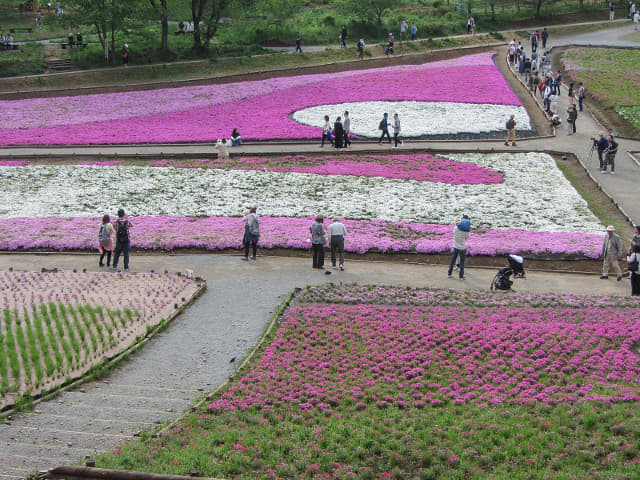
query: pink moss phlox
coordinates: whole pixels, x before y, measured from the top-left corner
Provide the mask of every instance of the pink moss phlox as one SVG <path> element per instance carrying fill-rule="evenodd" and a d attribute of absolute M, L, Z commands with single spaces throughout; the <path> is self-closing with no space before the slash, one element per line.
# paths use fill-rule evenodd
<path fill-rule="evenodd" d="M 237 217 L 213 217 L 197 218 L 174 216 L 143 216 L 131 218 L 135 225 L 131 233 L 132 247 L 141 249 L 170 251 L 180 248 L 198 248 L 210 250 L 236 249 L 241 247 L 243 227 L 242 220 Z M 347 220 L 343 221 L 350 234 L 345 239 L 346 252 L 362 254 L 369 252 L 413 252 L 429 254 L 447 252 L 451 249 L 452 225 L 444 225 L 373 220 Z M 510 253 L 541 255 L 570 255 L 589 258 L 598 258 L 602 240 L 600 235 L 562 232 L 539 232 L 511 229 L 474 231 L 467 244 L 469 255 L 500 255 Z M 97 228 L 100 219 L 83 217 L 69 218 L 54 217 L 40 218 L 0 218 L 0 250 L 44 249 L 63 250 L 96 249 Z M 260 248 L 308 249 L 309 226 L 312 218 L 261 217 L 260 222 L 261 227 Z"/>

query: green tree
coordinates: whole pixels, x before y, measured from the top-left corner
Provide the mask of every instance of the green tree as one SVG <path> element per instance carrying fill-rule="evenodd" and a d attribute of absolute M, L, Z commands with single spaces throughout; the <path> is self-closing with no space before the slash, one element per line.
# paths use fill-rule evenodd
<path fill-rule="evenodd" d="M 339 11 L 345 14 L 353 15 L 366 22 L 375 21 L 378 25 L 382 25 L 382 17 L 391 6 L 398 7 L 401 3 L 392 3 L 387 0 L 361 0 L 357 1 L 349 0 L 333 0 L 334 4 Z"/>
<path fill-rule="evenodd" d="M 110 49 L 112 62 L 115 55 L 115 33 L 125 29 L 134 22 L 138 21 L 147 15 L 144 5 L 144 0 L 70 0 L 65 15 L 60 16 L 59 21 L 64 24 L 73 27 L 80 25 L 90 25 L 94 27 L 105 52 L 105 59 L 109 48 L 109 34 L 111 43 Z"/>
<path fill-rule="evenodd" d="M 168 52 L 168 11 L 167 0 L 149 0 L 152 8 L 156 15 L 159 19 L 161 24 L 161 51 L 165 56 Z"/>

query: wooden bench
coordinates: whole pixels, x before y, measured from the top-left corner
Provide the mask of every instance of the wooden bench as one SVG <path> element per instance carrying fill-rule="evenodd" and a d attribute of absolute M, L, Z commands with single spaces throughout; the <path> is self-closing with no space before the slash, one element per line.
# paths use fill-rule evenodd
<path fill-rule="evenodd" d="M 60 45 L 62 49 L 66 49 L 69 45 L 70 47 L 71 48 L 76 47 L 80 47 L 81 46 L 85 48 L 88 46 L 88 43 L 81 43 L 83 44 L 75 43 L 71 44 L 67 43 L 61 43 Z"/>
<path fill-rule="evenodd" d="M 22 27 L 24 28 L 18 27 L 14 28 L 11 28 L 9 32 L 13 34 L 19 32 L 32 33 L 32 28 L 28 27 Z"/>

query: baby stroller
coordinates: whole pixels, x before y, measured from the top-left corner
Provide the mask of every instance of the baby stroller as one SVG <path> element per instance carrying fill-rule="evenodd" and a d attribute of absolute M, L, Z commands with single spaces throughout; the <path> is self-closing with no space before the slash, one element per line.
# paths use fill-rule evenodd
<path fill-rule="evenodd" d="M 493 279 L 490 287 L 491 291 L 500 290 L 511 290 L 511 286 L 513 285 L 513 280 L 510 279 L 513 274 L 514 279 L 519 278 L 525 278 L 525 274 L 523 266 L 525 260 L 520 256 L 511 254 L 507 256 L 510 266 L 499 269 L 498 272 Z"/>

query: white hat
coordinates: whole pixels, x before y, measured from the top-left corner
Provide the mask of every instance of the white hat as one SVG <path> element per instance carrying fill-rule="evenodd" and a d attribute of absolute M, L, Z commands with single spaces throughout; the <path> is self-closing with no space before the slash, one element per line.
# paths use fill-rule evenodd
<path fill-rule="evenodd" d="M 606 229 L 606 231 L 609 231 L 614 232 L 616 230 L 614 226 L 613 225 L 609 225 Z"/>

